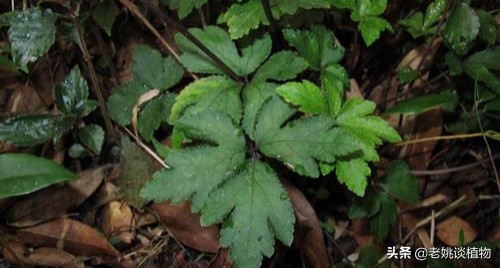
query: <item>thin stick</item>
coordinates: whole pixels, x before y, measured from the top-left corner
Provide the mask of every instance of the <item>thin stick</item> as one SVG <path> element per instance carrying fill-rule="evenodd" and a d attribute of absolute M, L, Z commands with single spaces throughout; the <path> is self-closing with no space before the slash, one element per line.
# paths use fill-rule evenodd
<path fill-rule="evenodd" d="M 84 60 L 88 67 L 91 81 L 93 88 L 98 100 L 100 110 L 103 117 L 108 136 L 111 140 L 115 140 L 115 134 L 113 126 L 107 112 L 104 96 L 97 79 L 97 75 L 94 68 L 91 56 L 89 52 L 83 35 L 83 31 L 80 22 L 77 14 L 68 3 L 67 7 L 72 14 L 71 18 L 72 17 L 76 30 L 78 34 L 80 49 L 83 55 Z"/>
<path fill-rule="evenodd" d="M 92 26 L 94 34 L 95 37 L 103 55 L 110 69 L 112 75 L 115 81 L 114 82 L 115 86 L 119 84 L 120 84 L 118 73 L 114 64 L 108 52 L 107 46 L 106 45 L 102 37 L 100 30 L 93 20 L 92 22 Z"/>
<path fill-rule="evenodd" d="M 165 168 L 170 168 L 155 152 L 146 145 L 133 133 L 127 128 L 124 127 L 123 129 L 127 132 L 127 134 L 133 138 L 140 147 L 144 150 L 160 164 Z"/>
<path fill-rule="evenodd" d="M 484 159 L 476 162 L 464 165 L 451 168 L 432 170 L 413 170 L 409 171 L 414 175 L 419 176 L 436 175 L 439 175 L 453 173 L 462 171 L 467 170 L 486 163 L 491 161 L 489 157 L 488 159 Z M 493 159 L 497 159 L 500 158 L 500 153 L 499 153 L 492 156 Z M 493 164 L 494 166 L 494 161 Z"/>
<path fill-rule="evenodd" d="M 484 133 L 473 133 L 471 134 L 460 134 L 454 135 L 440 136 L 430 137 L 412 140 L 402 142 L 394 144 L 396 146 L 403 146 L 411 144 L 419 143 L 423 142 L 439 140 L 445 140 L 462 139 L 467 138 L 482 137 Z"/>
<path fill-rule="evenodd" d="M 143 23 L 146 28 L 155 35 L 155 36 L 160 42 L 167 50 L 170 54 L 173 57 L 178 61 L 180 61 L 180 57 L 179 55 L 175 50 L 156 29 L 149 21 L 148 19 L 144 17 L 144 16 L 139 9 L 135 4 L 128 0 L 120 0 L 120 1 L 139 21 Z M 186 70 L 190 75 L 193 79 L 197 80 L 199 79 L 197 76 Z"/>
<path fill-rule="evenodd" d="M 244 85 L 244 81 L 215 54 L 193 35 L 180 23 L 173 19 L 167 15 L 150 1 L 145 0 L 141 1 L 152 11 L 154 15 L 162 21 L 165 26 L 170 26 L 176 29 L 201 50 L 227 75 L 239 83 Z M 123 2 L 127 2 L 130 0 L 119 0 Z"/>

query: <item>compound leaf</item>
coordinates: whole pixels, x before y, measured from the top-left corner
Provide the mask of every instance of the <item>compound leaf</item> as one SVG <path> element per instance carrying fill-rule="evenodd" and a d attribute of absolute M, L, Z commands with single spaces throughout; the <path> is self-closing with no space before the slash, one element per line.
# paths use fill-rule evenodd
<path fill-rule="evenodd" d="M 278 85 L 273 83 L 265 82 L 253 82 L 243 88 L 244 115 L 243 113 L 242 126 L 243 130 L 252 138 L 254 137 L 253 134 L 255 126 L 255 122 L 259 109 L 265 101 L 275 93 L 275 89 Z"/>
<path fill-rule="evenodd" d="M 223 14 L 218 18 L 218 23 L 226 23 L 229 28 L 229 33 L 232 39 L 237 39 L 242 37 L 246 35 L 253 29 L 257 29 L 261 23 L 264 25 L 270 25 L 266 17 L 260 0 L 250 0 L 245 3 L 235 3 Z"/>
<path fill-rule="evenodd" d="M 350 190 L 359 196 L 363 196 L 367 185 L 367 177 L 371 174 L 371 170 L 366 161 L 361 158 L 352 158 L 354 159 L 344 160 L 346 161 L 340 160 L 337 161 L 335 167 L 336 174 L 339 182 L 346 185 L 349 190 Z"/>
<path fill-rule="evenodd" d="M 262 255 L 269 257 L 274 253 L 274 236 L 280 240 L 286 245 L 290 245 L 292 241 L 295 219 L 292 206 L 284 189 L 274 171 L 265 163 L 256 160 L 248 161 L 242 171 L 213 191 L 208 198 L 207 205 L 203 208 L 201 220 L 202 224 L 207 225 L 213 224 L 222 220 L 229 214 L 221 231 L 221 244 L 230 248 L 231 258 L 237 267 L 259 267 L 262 260 Z"/>
<path fill-rule="evenodd" d="M 286 120 L 296 113 L 296 110 L 285 103 L 277 96 L 272 96 L 262 107 L 260 113 L 257 118 L 257 123 L 255 129 L 255 141 L 259 150 L 267 156 L 275 158 L 283 162 L 290 168 L 299 174 L 311 177 L 319 177 L 318 165 L 316 160 L 324 162 L 334 162 L 337 156 L 343 156 L 355 152 L 359 148 L 356 142 L 348 132 L 338 128 L 334 128 L 335 122 L 333 119 L 320 116 L 299 119 L 290 122 L 283 127 L 281 127 Z"/>
<path fill-rule="evenodd" d="M 393 30 L 390 24 L 387 20 L 377 17 L 373 16 L 369 16 L 360 21 L 358 27 L 367 46 L 369 46 L 379 38 L 381 33 L 385 30 Z"/>
<path fill-rule="evenodd" d="M 20 195 L 30 193 L 50 185 L 56 183 L 76 178 L 78 176 L 51 160 L 27 154 L 0 154 L 0 199 L 7 197 Z"/>
<path fill-rule="evenodd" d="M 150 141 L 153 137 L 154 131 L 158 129 L 162 122 L 167 122 L 170 115 L 171 110 L 174 103 L 177 95 L 173 93 L 167 92 L 156 98 L 146 103 L 144 107 L 139 114 L 138 119 L 138 129 L 140 134 L 146 141 Z"/>
<path fill-rule="evenodd" d="M 207 202 L 208 194 L 221 183 L 233 176 L 239 167 L 243 164 L 245 157 L 245 141 L 242 133 L 234 124 L 231 118 L 224 113 L 212 111 L 191 115 L 185 115 L 177 120 L 175 126 L 185 134 L 187 138 L 206 141 L 217 146 L 203 145 L 171 150 L 166 163 L 172 168 L 155 173 L 152 181 L 145 185 L 140 195 L 145 198 L 157 201 L 170 200 L 175 203 L 179 203 L 188 199 L 192 199 L 192 211 L 199 211 Z"/>
<path fill-rule="evenodd" d="M 415 176 L 412 175 L 408 166 L 404 161 L 400 160 L 396 160 L 390 164 L 385 177 L 383 181 L 382 186 L 387 192 L 399 198 L 411 203 L 416 203 L 419 199 L 419 186 Z"/>
<path fill-rule="evenodd" d="M 56 30 L 55 25 L 56 15 L 49 9 L 32 8 L 18 13 L 16 17 L 11 21 L 8 35 L 11 42 L 11 50 L 14 63 L 22 70 L 27 72 L 27 64 L 36 60 L 40 57 L 46 54 L 54 42 Z"/>
<path fill-rule="evenodd" d="M 212 110 L 221 111 L 227 114 L 236 122 L 240 122 L 242 111 L 242 105 L 239 95 L 241 86 L 234 81 L 226 77 L 220 76 L 211 76 L 213 77 L 204 78 L 197 80 L 190 84 L 177 96 L 176 101 L 172 108 L 170 116 L 170 122 L 173 123 L 183 114 L 194 114 L 204 112 L 207 110 Z"/>

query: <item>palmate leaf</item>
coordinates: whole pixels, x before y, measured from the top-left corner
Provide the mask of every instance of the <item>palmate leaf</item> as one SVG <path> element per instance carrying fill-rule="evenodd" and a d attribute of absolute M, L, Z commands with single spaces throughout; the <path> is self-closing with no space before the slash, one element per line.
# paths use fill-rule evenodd
<path fill-rule="evenodd" d="M 56 30 L 55 25 L 56 15 L 49 9 L 32 8 L 21 12 L 19 12 L 15 18 L 11 20 L 8 35 L 11 42 L 11 50 L 14 63 L 22 70 L 27 72 L 27 64 L 36 60 L 40 57 L 46 54 L 54 42 Z"/>
<path fill-rule="evenodd" d="M 267 34 L 242 50 L 242 55 L 240 56 L 235 45 L 226 32 L 221 28 L 214 26 L 209 26 L 204 29 L 193 28 L 189 29 L 192 34 L 239 76 L 245 76 L 253 72 L 269 55 L 271 51 L 271 40 L 269 35 Z M 175 37 L 177 43 L 184 53 L 180 56 L 180 61 L 189 71 L 197 73 L 218 74 L 225 74 L 219 68 L 203 51 L 181 34 L 177 34 Z"/>
<path fill-rule="evenodd" d="M 344 156 L 354 152 L 358 149 L 357 142 L 353 139 L 349 133 L 338 128 L 334 128 L 335 124 L 334 120 L 330 118 L 320 116 L 312 117 L 291 121 L 283 127 L 279 127 L 298 111 L 286 103 L 278 96 L 273 96 L 263 105 L 258 115 L 254 133 L 256 145 L 259 150 L 267 156 L 275 158 L 283 162 L 290 168 L 299 174 L 311 177 L 319 177 L 319 171 L 316 160 L 324 162 L 334 162 L 337 156 Z"/>
<path fill-rule="evenodd" d="M 286 245 L 290 245 L 293 239 L 293 234 L 295 218 L 292 207 L 286 192 L 271 167 L 259 160 L 248 161 L 242 171 L 211 193 L 207 201 L 207 205 L 202 211 L 201 221 L 203 225 L 208 225 L 222 221 L 229 213 L 229 217 L 225 222 L 221 231 L 221 244 L 230 248 L 231 258 L 238 267 L 259 267 L 262 260 L 262 255 L 269 257 L 274 253 L 274 243 L 273 234 Z"/>
<path fill-rule="evenodd" d="M 237 267 L 258 267 L 262 259 L 262 255 L 271 256 L 274 250 L 274 236 L 289 246 L 293 238 L 294 215 L 292 207 L 285 191 L 273 170 L 265 164 L 256 160 L 245 160 L 245 139 L 240 129 L 235 126 L 233 120 L 226 114 L 214 111 L 207 111 L 203 113 L 183 115 L 176 122 L 175 127 L 184 133 L 188 139 L 208 142 L 213 145 L 200 145 L 170 150 L 167 162 L 171 168 L 156 173 L 151 181 L 141 190 L 141 196 L 155 201 L 170 200 L 177 203 L 191 198 L 193 211 L 201 213 L 202 224 L 207 225 L 224 221 L 221 233 L 221 244 L 230 248 L 231 258 Z"/>

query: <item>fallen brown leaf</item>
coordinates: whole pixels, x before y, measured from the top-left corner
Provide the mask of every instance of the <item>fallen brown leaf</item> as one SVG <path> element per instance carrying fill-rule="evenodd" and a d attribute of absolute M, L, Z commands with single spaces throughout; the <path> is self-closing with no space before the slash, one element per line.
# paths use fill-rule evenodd
<path fill-rule="evenodd" d="M 177 205 L 172 204 L 169 202 L 163 202 L 150 205 L 150 208 L 157 213 L 160 219 L 166 226 L 169 232 L 180 242 L 190 247 L 203 252 L 217 253 L 220 247 L 219 238 L 219 229 L 214 225 L 207 227 L 201 227 L 199 214 L 190 213 L 190 204 L 187 202 Z"/>
<path fill-rule="evenodd" d="M 107 204 L 103 209 L 102 224 L 102 229 L 107 238 L 113 235 L 117 235 L 122 242 L 125 243 L 130 244 L 135 234 L 133 214 L 131 208 L 126 204 L 122 202 L 114 201 Z"/>
<path fill-rule="evenodd" d="M 119 256 L 119 254 L 104 237 L 104 236 L 91 227 L 78 221 L 67 218 L 60 218 L 31 227 L 17 230 L 16 233 L 20 239 L 24 242 L 32 244 L 36 246 L 43 246 L 54 247 L 79 255 L 104 255 Z"/>
<path fill-rule="evenodd" d="M 436 234 L 439 239 L 445 244 L 449 246 L 460 246 L 459 239 L 460 233 L 463 229 L 464 237 L 464 244 L 467 244 L 475 240 L 478 234 L 476 230 L 467 222 L 459 217 L 455 216 L 452 216 L 437 225 L 436 230 L 437 230 Z"/>
<path fill-rule="evenodd" d="M 59 249 L 51 248 L 44 247 L 38 248 L 32 251 L 28 250 L 24 244 L 16 242 L 8 242 L 4 247 L 3 252 L 3 256 L 7 262 L 18 265 L 23 266 L 40 266 L 61 267 L 70 268 L 85 267 L 80 265 L 74 255 Z"/>
<path fill-rule="evenodd" d="M 330 267 L 330 262 L 328 253 L 325 244 L 322 229 L 314 209 L 301 191 L 291 184 L 285 181 L 284 180 L 284 185 L 290 199 L 294 208 L 297 219 L 296 229 L 294 242 L 296 246 L 300 248 L 305 254 L 308 259 L 315 268 L 325 268 Z"/>

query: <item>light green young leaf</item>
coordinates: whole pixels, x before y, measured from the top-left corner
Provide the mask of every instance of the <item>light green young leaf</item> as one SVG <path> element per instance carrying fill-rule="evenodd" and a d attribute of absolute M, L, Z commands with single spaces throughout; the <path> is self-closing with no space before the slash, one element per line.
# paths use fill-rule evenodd
<path fill-rule="evenodd" d="M 458 102 L 458 96 L 451 92 L 447 91 L 442 93 L 431 93 L 427 94 L 404 100 L 398 103 L 392 107 L 386 110 L 385 113 L 396 113 L 409 114 L 420 113 L 433 108 L 439 106 L 447 110 L 453 110 L 456 106 Z"/>
<path fill-rule="evenodd" d="M 240 121 L 242 113 L 242 104 L 239 96 L 241 87 L 238 83 L 228 78 L 221 76 L 213 76 L 211 77 L 203 78 L 193 82 L 183 89 L 176 99 L 175 103 L 172 108 L 169 121 L 173 123 L 183 114 L 192 114 L 201 113 L 209 110 L 220 111 L 227 114 L 236 122 Z"/>
<path fill-rule="evenodd" d="M 370 17 L 363 18 L 358 25 L 358 27 L 361 32 L 364 41 L 367 46 L 369 46 L 379 38 L 381 33 L 385 30 L 389 30 L 392 31 L 392 27 L 388 21 L 382 18 L 372 16 L 368 16 Z"/>
<path fill-rule="evenodd" d="M 93 124 L 81 128 L 78 135 L 81 142 L 95 154 L 99 154 L 102 148 L 103 142 L 104 144 L 105 132 L 100 126 Z"/>
<path fill-rule="evenodd" d="M 276 91 L 284 100 L 297 106 L 301 112 L 307 113 L 315 115 L 328 113 L 328 105 L 322 92 L 315 84 L 304 79 L 301 83 L 297 82 L 289 82 L 282 85 L 277 88 L 276 87 Z"/>
<path fill-rule="evenodd" d="M 235 3 L 231 5 L 227 11 L 218 18 L 218 23 L 226 23 L 229 28 L 229 33 L 232 39 L 238 39 L 246 35 L 253 29 L 257 29 L 260 24 L 269 25 L 269 23 L 266 17 L 260 0 L 250 0 L 245 3 Z"/>
<path fill-rule="evenodd" d="M 413 38 L 417 38 L 424 34 L 423 25 L 424 16 L 422 12 L 417 12 L 406 18 L 399 21 L 400 25 L 401 25 L 405 26 L 407 31 L 411 34 Z"/>
<path fill-rule="evenodd" d="M 444 43 L 447 47 L 453 50 L 458 55 L 464 55 L 467 51 L 471 42 L 475 39 L 479 32 L 480 24 L 479 18 L 475 11 L 465 3 L 461 2 L 455 5 L 451 11 L 448 18 L 442 34 Z"/>
<path fill-rule="evenodd" d="M 472 79 L 476 79 L 483 82 L 491 89 L 499 94 L 500 94 L 500 77 L 497 73 L 500 69 L 500 46 L 494 46 L 478 52 L 468 57 L 464 62 L 464 70 Z"/>
<path fill-rule="evenodd" d="M 265 63 L 260 66 L 253 77 L 252 82 L 261 82 L 270 79 L 270 80 L 283 81 L 295 78 L 298 74 L 305 70 L 308 66 L 307 62 L 302 58 L 298 56 L 295 52 L 287 51 L 282 51 L 272 55 Z"/>
<path fill-rule="evenodd" d="M 329 109 L 329 115 L 335 117 L 336 117 L 341 108 L 341 105 L 343 101 L 344 91 L 349 85 L 349 78 L 346 70 L 341 65 L 333 64 L 328 66 L 321 72 L 320 77 L 325 96 Z"/>
<path fill-rule="evenodd" d="M 179 203 L 188 199 L 192 199 L 192 210 L 197 212 L 206 205 L 208 194 L 220 184 L 233 176 L 239 167 L 243 164 L 245 157 L 245 141 L 241 130 L 235 126 L 231 118 L 224 113 L 213 111 L 191 115 L 186 115 L 176 120 L 175 127 L 182 131 L 187 138 L 206 141 L 217 146 L 203 145 L 188 148 L 174 149 L 170 151 L 167 164 L 173 168 L 156 172 L 152 181 L 145 185 L 140 194 L 144 198 L 159 201 L 170 200 L 175 203 Z"/>
<path fill-rule="evenodd" d="M 349 190 L 359 196 L 364 196 L 367 183 L 367 177 L 371 175 L 371 170 L 366 161 L 361 158 L 355 158 L 347 160 L 339 160 L 336 162 L 335 169 L 338 180 L 341 184 L 345 184 Z"/>
<path fill-rule="evenodd" d="M 375 241 L 378 242 L 382 241 L 387 235 L 389 231 L 390 226 L 394 226 L 396 224 L 398 212 L 396 203 L 389 196 L 384 193 L 379 194 L 380 202 L 380 209 L 379 213 L 372 218 L 370 222 L 371 231 L 375 236 Z"/>
<path fill-rule="evenodd" d="M 253 82 L 248 85 L 244 87 L 243 92 L 244 114 L 243 113 L 242 126 L 243 130 L 252 138 L 254 137 L 253 133 L 255 128 L 255 121 L 259 110 L 263 103 L 270 97 L 275 93 L 275 89 L 278 85 L 273 83 L 265 82 Z"/>
<path fill-rule="evenodd" d="M 253 44 L 243 50 L 243 56 L 240 56 L 235 45 L 227 33 L 221 28 L 214 26 L 209 26 L 204 29 L 193 28 L 189 29 L 192 34 L 239 76 L 245 76 L 253 72 L 265 59 L 269 55 L 271 47 L 271 40 L 268 34 L 264 35 L 261 39 L 257 39 Z M 220 74 L 224 74 L 214 62 L 198 47 L 181 34 L 177 34 L 175 38 L 177 43 L 184 53 L 180 56 L 180 61 L 189 71 L 197 73 Z M 253 56 L 251 53 L 255 53 Z"/>
<path fill-rule="evenodd" d="M 133 66 L 132 66 L 135 82 L 143 84 L 145 88 L 151 89 L 155 88 L 161 90 L 165 90 L 170 88 L 179 82 L 182 78 L 184 72 L 182 68 L 173 58 L 169 56 L 165 58 L 161 56 L 160 52 L 145 45 L 136 45 L 133 50 Z"/>
<path fill-rule="evenodd" d="M 283 34 L 288 43 L 297 49 L 301 57 L 307 60 L 311 69 L 316 70 L 322 69 L 329 65 L 337 63 L 342 59 L 345 49 L 341 46 L 334 46 L 334 37 L 332 32 L 331 32 L 322 25 L 312 25 L 310 31 L 304 30 L 287 29 L 283 30 Z"/>
<path fill-rule="evenodd" d="M 477 10 L 477 13 L 479 17 L 480 22 L 479 37 L 490 45 L 494 45 L 496 40 L 496 31 L 498 27 L 498 24 L 493 16 L 489 13 L 483 10 Z"/>
<path fill-rule="evenodd" d="M 263 105 L 257 117 L 257 122 L 254 133 L 256 145 L 259 150 L 267 156 L 275 158 L 283 162 L 291 169 L 299 174 L 315 178 L 319 176 L 319 170 L 316 160 L 324 162 L 334 162 L 338 156 L 344 156 L 354 152 L 359 149 L 357 143 L 349 133 L 339 128 L 334 128 L 336 122 L 330 118 L 318 116 L 295 120 L 281 127 L 288 119 L 296 113 L 296 110 L 283 101 L 279 96 L 273 96 Z"/>
<path fill-rule="evenodd" d="M 44 114 L 40 114 L 38 115 L 27 115 L 15 116 L 8 119 L 0 124 L 0 140 L 6 141 L 17 146 L 32 146 L 43 143 L 52 139 L 56 142 L 61 135 L 70 128 L 74 119 L 70 118 L 66 119 L 60 116 Z"/>
<path fill-rule="evenodd" d="M 56 29 L 54 24 L 56 19 L 55 14 L 49 9 L 32 8 L 18 13 L 16 17 L 12 20 L 8 31 L 8 35 L 11 42 L 11 50 L 14 63 L 22 70 L 26 72 L 28 71 L 27 64 L 36 60 L 40 57 L 46 54 L 54 42 L 55 38 Z"/>
<path fill-rule="evenodd" d="M 0 199 L 12 196 L 27 194 L 46 187 L 52 184 L 68 180 L 75 179 L 77 175 L 63 167 L 52 161 L 51 160 L 27 154 L 0 154 Z"/>
<path fill-rule="evenodd" d="M 229 215 L 221 231 L 221 245 L 230 247 L 230 256 L 237 267 L 260 267 L 263 255 L 269 257 L 274 253 L 274 236 L 280 240 L 286 245 L 290 245 L 293 239 L 293 234 L 295 218 L 292 206 L 284 189 L 274 171 L 266 164 L 259 161 L 248 161 L 242 171 L 210 193 L 206 205 L 202 211 L 201 221 L 203 225 L 210 225 L 221 221 Z"/>
<path fill-rule="evenodd" d="M 179 18 L 182 19 L 186 17 L 188 15 L 194 10 L 192 9 L 198 9 L 203 5 L 209 0 L 161 0 L 160 2 L 164 5 L 168 5 L 170 9 L 172 9 L 177 10 Z"/>
<path fill-rule="evenodd" d="M 87 82 L 81 75 L 79 67 L 76 65 L 66 77 L 64 81 L 60 84 L 56 86 L 55 91 L 55 99 L 58 110 L 66 114 L 72 114 L 81 117 L 85 115 L 87 108 L 88 102 L 89 88 Z"/>
<path fill-rule="evenodd" d="M 388 169 L 383 181 L 381 184 L 384 189 L 389 193 L 399 198 L 411 203 L 416 203 L 419 199 L 419 185 L 414 175 L 412 175 L 408 166 L 405 161 L 399 160 L 391 162 Z"/>
<path fill-rule="evenodd" d="M 116 18 L 120 12 L 120 10 L 115 1 L 116 0 L 105 0 L 95 5 L 92 11 L 92 17 L 99 26 L 105 31 L 108 36 L 111 36 L 111 31 Z"/>
<path fill-rule="evenodd" d="M 159 128 L 162 122 L 167 122 L 168 118 L 170 117 L 170 113 L 174 103 L 177 95 L 173 93 L 166 92 L 160 96 L 155 98 L 147 103 L 141 111 L 138 116 L 138 128 L 139 132 L 143 138 L 147 141 L 151 141 L 153 137 L 154 132 Z"/>

